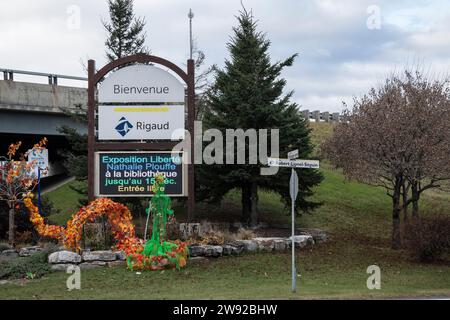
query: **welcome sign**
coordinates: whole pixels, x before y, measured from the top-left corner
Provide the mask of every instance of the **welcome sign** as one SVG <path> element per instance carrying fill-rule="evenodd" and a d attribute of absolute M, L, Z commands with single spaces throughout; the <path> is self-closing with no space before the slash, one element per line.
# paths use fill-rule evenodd
<path fill-rule="evenodd" d="M 194 166 L 183 160 L 192 156 L 188 153 L 174 152 L 170 150 L 183 139 L 194 149 L 193 140 L 187 142 L 185 135 L 186 130 L 194 127 L 195 111 L 195 60 L 188 59 L 185 71 L 172 62 L 161 57 L 144 54 L 136 54 L 113 61 L 98 69 L 94 60 L 88 60 L 88 198 L 91 202 L 97 197 L 152 197 L 151 187 L 158 172 L 165 176 L 166 194 L 173 197 L 187 197 L 187 216 L 192 219 L 195 206 L 195 193 Z"/>
<path fill-rule="evenodd" d="M 174 76 L 170 73 L 157 67 L 150 65 L 140 65 L 138 64 L 120 69 L 109 76 L 99 85 L 98 96 L 98 101 L 100 104 L 111 103 L 185 103 L 185 89 L 182 83 Z"/>
<path fill-rule="evenodd" d="M 98 98 L 98 140 L 183 140 L 185 127 L 185 89 L 182 83 L 170 73 L 155 66 L 138 64 L 120 69 L 109 76 L 99 85 Z"/>
<path fill-rule="evenodd" d="M 96 152 L 96 159 L 97 176 L 95 192 L 97 197 L 129 197 L 152 196 L 151 186 L 155 183 L 155 177 L 159 173 L 165 176 L 165 194 L 172 196 L 184 196 L 186 193 L 184 182 L 184 177 L 185 173 L 183 160 L 184 154 L 181 152 Z"/>
<path fill-rule="evenodd" d="M 184 105 L 168 105 L 146 106 L 99 106 L 99 119 L 98 123 L 99 133 L 98 140 L 183 140 L 185 137 L 185 118 Z"/>

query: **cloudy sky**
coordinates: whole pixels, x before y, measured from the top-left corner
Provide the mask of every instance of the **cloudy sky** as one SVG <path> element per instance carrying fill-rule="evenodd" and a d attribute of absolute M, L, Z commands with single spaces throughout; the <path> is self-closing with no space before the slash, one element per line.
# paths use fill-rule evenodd
<path fill-rule="evenodd" d="M 243 0 L 245 6 L 252 10 L 259 23 L 259 29 L 267 34 L 272 43 L 270 52 L 274 61 L 282 59 L 294 53 L 300 54 L 294 66 L 285 71 L 283 75 L 288 81 L 288 89 L 295 91 L 294 99 L 304 109 L 328 111 L 341 111 L 343 101 L 350 102 L 352 97 L 361 95 L 393 71 L 412 66 L 419 65 L 434 73 L 447 74 L 450 64 L 450 1 L 443 0 Z M 105 63 L 104 43 L 106 35 L 100 20 L 108 18 L 106 0 L 0 0 L 0 68 L 27 70 L 81 76 L 85 75 L 83 64 L 89 58 L 97 60 L 98 67 Z M 192 8 L 195 14 L 194 23 L 195 38 L 199 47 L 207 55 L 207 63 L 222 66 L 228 55 L 226 44 L 236 21 L 235 16 L 241 8 L 240 0 L 135 0 L 135 14 L 146 18 L 147 44 L 153 54 L 164 57 L 182 66 L 188 57 L 189 48 L 187 11 Z"/>

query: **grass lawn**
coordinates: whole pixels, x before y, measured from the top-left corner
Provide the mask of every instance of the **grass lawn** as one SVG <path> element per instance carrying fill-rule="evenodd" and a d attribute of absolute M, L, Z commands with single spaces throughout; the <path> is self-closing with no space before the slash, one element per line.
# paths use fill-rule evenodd
<path fill-rule="evenodd" d="M 443 296 L 450 297 L 450 262 L 446 261 L 434 264 L 424 264 L 416 262 L 404 251 L 390 250 L 391 222 L 390 199 L 383 189 L 346 181 L 340 172 L 332 169 L 324 163 L 321 170 L 326 178 L 316 189 L 315 200 L 324 204 L 312 214 L 305 214 L 297 219 L 298 226 L 326 229 L 331 238 L 329 242 L 298 252 L 298 293 L 290 294 L 290 253 L 244 255 L 240 257 L 228 257 L 212 260 L 202 265 L 189 265 L 181 271 L 145 272 L 139 275 L 128 271 L 123 267 L 82 271 L 82 290 L 68 292 L 65 285 L 68 274 L 62 273 L 53 273 L 41 279 L 4 285 L 0 285 L 0 299 L 247 299 L 368 298 Z M 238 191 L 231 191 L 220 206 L 214 207 L 202 204 L 198 206 L 198 219 L 230 221 L 239 220 L 240 200 Z M 271 224 L 290 224 L 290 216 L 275 193 L 260 192 L 260 219 Z M 421 205 L 422 215 L 450 212 L 450 194 L 431 191 L 424 195 Z M 64 187 L 55 191 L 51 198 L 60 200 L 54 201 L 61 211 L 65 205 L 70 214 L 76 212 L 76 201 L 65 193 L 74 192 Z M 381 269 L 381 290 L 368 290 L 366 286 L 367 277 L 366 270 L 369 265 L 378 265 Z M 175 211 L 177 218 L 183 220 L 184 211 L 177 206 Z M 68 217 L 68 213 L 61 213 L 61 223 Z"/>
<path fill-rule="evenodd" d="M 67 273 L 54 273 L 43 278 L 19 284 L 2 285 L 0 291 L 0 299 L 260 299 L 379 298 L 417 296 L 449 296 L 450 270 L 448 265 L 421 265 L 411 261 L 401 252 L 396 253 L 384 248 L 356 242 L 353 246 L 330 242 L 298 255 L 299 276 L 298 281 L 298 292 L 294 294 L 290 293 L 290 254 L 249 254 L 238 258 L 228 257 L 212 260 L 202 265 L 190 265 L 181 271 L 145 272 L 139 275 L 120 267 L 82 271 L 81 290 L 68 291 L 66 287 Z M 371 291 L 366 288 L 366 267 L 372 264 L 380 265 L 382 272 L 381 284 L 383 289 Z"/>
<path fill-rule="evenodd" d="M 311 134 L 311 142 L 314 144 L 315 148 L 313 152 L 313 156 L 317 156 L 319 153 L 319 146 L 332 134 L 335 124 L 331 123 L 323 123 L 325 122 L 320 123 L 310 122 L 310 128 L 312 129 Z"/>
<path fill-rule="evenodd" d="M 83 182 L 76 181 L 72 181 L 45 195 L 53 204 L 55 209 L 59 210 L 59 214 L 56 214 L 49 217 L 50 223 L 54 224 L 65 225 L 66 223 L 71 217 L 74 214 L 78 211 L 78 206 L 79 194 L 70 187 L 78 188 Z"/>

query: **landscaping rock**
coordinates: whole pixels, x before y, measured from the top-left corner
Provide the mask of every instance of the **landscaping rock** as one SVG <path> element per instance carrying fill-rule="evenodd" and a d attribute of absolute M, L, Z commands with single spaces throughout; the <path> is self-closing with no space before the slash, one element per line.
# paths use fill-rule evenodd
<path fill-rule="evenodd" d="M 221 253 L 225 256 L 229 256 L 231 255 L 235 256 L 241 254 L 244 249 L 244 247 L 243 245 L 239 245 L 227 244 L 222 246 L 223 250 L 223 253 Z"/>
<path fill-rule="evenodd" d="M 6 260 L 10 259 L 14 259 L 19 257 L 19 254 L 14 249 L 10 249 L 8 250 L 4 250 L 1 254 L 0 256 L 1 258 Z"/>
<path fill-rule="evenodd" d="M 314 240 L 312 236 L 310 235 L 296 235 L 298 236 L 294 236 L 294 241 L 296 249 L 297 248 L 303 248 L 307 246 L 314 245 Z M 290 237 L 289 240 L 289 248 L 291 245 L 292 241 L 292 237 Z"/>
<path fill-rule="evenodd" d="M 43 251 L 43 248 L 42 248 L 38 246 L 35 246 L 31 247 L 25 247 L 20 249 L 19 254 L 20 257 L 27 257 Z"/>
<path fill-rule="evenodd" d="M 77 265 L 69 264 L 52 264 L 50 268 L 51 268 L 52 271 L 61 272 L 67 272 L 67 269 L 71 266 L 75 266 Z"/>
<path fill-rule="evenodd" d="M 274 250 L 277 251 L 284 251 L 288 248 L 289 248 L 288 240 L 286 239 L 276 239 L 278 240 L 274 240 Z"/>
<path fill-rule="evenodd" d="M 259 251 L 270 252 L 275 250 L 276 245 L 279 252 L 280 248 L 284 248 L 280 250 L 284 250 L 285 246 L 286 240 L 282 238 L 273 238 L 275 237 L 269 238 L 263 238 L 261 237 L 252 239 L 258 243 L 258 249 Z"/>
<path fill-rule="evenodd" d="M 123 261 L 125 261 L 127 258 L 127 256 L 125 252 L 123 251 L 117 251 L 115 252 L 116 258 L 116 260 Z"/>
<path fill-rule="evenodd" d="M 236 242 L 243 245 L 245 251 L 254 252 L 258 249 L 258 244 L 256 241 L 252 240 L 236 240 Z"/>
<path fill-rule="evenodd" d="M 259 242 L 258 245 L 258 251 L 265 252 L 270 252 L 274 251 L 274 242 L 272 241 L 268 241 L 266 242 Z"/>
<path fill-rule="evenodd" d="M 69 251 L 59 251 L 53 253 L 49 255 L 48 260 L 49 263 L 54 264 L 77 264 L 81 262 L 81 257 L 79 254 Z"/>
<path fill-rule="evenodd" d="M 236 248 L 230 245 L 224 245 L 222 246 L 223 250 L 222 254 L 225 256 L 228 256 L 233 255 L 233 249 Z"/>
<path fill-rule="evenodd" d="M 245 245 L 242 243 L 240 243 L 236 241 L 233 241 L 226 244 L 231 245 L 237 248 L 239 252 L 239 254 L 243 252 L 245 249 Z"/>
<path fill-rule="evenodd" d="M 204 256 L 205 252 L 205 247 L 203 246 L 189 246 L 189 255 L 192 257 Z"/>
<path fill-rule="evenodd" d="M 82 253 L 82 257 L 83 261 L 89 262 L 94 261 L 102 261 L 107 262 L 116 260 L 116 253 L 111 251 L 85 251 Z"/>
<path fill-rule="evenodd" d="M 207 245 L 209 246 L 204 246 L 205 251 L 204 252 L 204 256 L 209 257 L 214 257 L 216 258 L 222 256 L 223 251 L 223 247 L 221 246 L 217 246 Z"/>
<path fill-rule="evenodd" d="M 320 229 L 312 229 L 300 228 L 302 229 L 297 229 L 300 233 L 302 235 L 310 235 L 312 236 L 315 243 L 318 243 L 325 242 L 328 240 L 328 236 L 326 232 Z"/>
<path fill-rule="evenodd" d="M 258 248 L 260 251 L 264 251 L 268 252 L 273 251 L 283 251 L 289 248 L 289 239 L 277 237 L 272 237 L 270 238 L 255 238 L 254 240 L 258 242 Z"/>

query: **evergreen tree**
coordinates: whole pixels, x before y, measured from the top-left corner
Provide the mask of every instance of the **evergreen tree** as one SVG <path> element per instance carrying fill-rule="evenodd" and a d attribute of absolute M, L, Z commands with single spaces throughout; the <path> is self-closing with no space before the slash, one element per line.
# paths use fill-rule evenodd
<path fill-rule="evenodd" d="M 105 43 L 107 47 L 107 56 L 110 61 L 120 58 L 139 53 L 148 53 L 148 48 L 144 45 L 146 37 L 146 33 L 144 32 L 145 20 L 140 18 L 136 18 L 133 11 L 133 0 L 108 0 L 110 19 L 109 23 L 104 21 L 103 24 L 109 35 Z"/>
<path fill-rule="evenodd" d="M 228 45 L 231 59 L 225 62 L 225 68 L 217 71 L 214 84 L 207 93 L 208 107 L 205 113 L 203 125 L 205 129 L 212 128 L 219 129 L 225 137 L 225 130 L 229 128 L 252 129 L 280 129 L 280 155 L 284 155 L 289 151 L 298 148 L 302 157 L 308 157 L 312 151 L 309 134 L 310 130 L 307 122 L 298 111 L 298 105 L 290 102 L 293 92 L 284 95 L 283 90 L 287 82 L 279 76 L 283 69 L 293 64 L 296 54 L 283 61 L 271 64 L 269 52 L 270 42 L 262 33 L 257 31 L 257 24 L 252 14 L 244 9 L 238 18 L 239 25 L 233 29 L 234 35 Z M 200 166 L 197 171 L 199 200 L 219 202 L 229 190 L 236 188 L 241 190 L 243 221 L 255 225 L 257 221 L 257 191 L 261 188 L 279 193 L 286 204 L 290 204 L 289 187 L 290 168 L 281 168 L 277 175 L 269 176 L 260 176 L 260 168 L 264 165 L 250 165 L 247 160 L 245 165 L 208 165 Z M 304 211 L 313 209 L 320 204 L 306 200 L 312 193 L 311 188 L 321 182 L 323 178 L 321 174 L 315 170 L 298 170 L 299 180 L 299 195 L 297 199 L 297 207 Z M 246 158 L 248 161 L 249 139 L 246 139 Z"/>
<path fill-rule="evenodd" d="M 82 196 L 79 201 L 79 205 L 82 206 L 86 205 L 88 201 L 87 196 L 88 191 L 87 182 L 88 170 L 87 166 L 88 158 L 87 152 L 88 148 L 88 136 L 79 132 L 74 128 L 66 126 L 59 127 L 58 131 L 64 135 L 68 141 L 68 148 L 64 149 L 59 152 L 64 160 L 64 165 L 69 175 L 75 177 L 76 180 L 80 182 L 77 186 L 71 186 L 72 189 Z M 68 116 L 69 116 L 76 122 L 87 125 L 87 116 L 86 109 L 80 104 L 75 105 L 75 110 L 68 112 L 64 110 Z"/>
<path fill-rule="evenodd" d="M 103 21 L 103 25 L 108 32 L 108 38 L 105 43 L 107 52 L 107 56 L 110 61 L 123 57 L 138 53 L 147 53 L 148 49 L 144 45 L 146 35 L 143 31 L 145 24 L 144 19 L 136 18 L 133 12 L 133 0 L 108 0 L 110 19 L 110 23 Z M 70 146 L 67 150 L 62 151 L 61 154 L 63 156 L 68 173 L 79 181 L 83 182 L 77 187 L 71 187 L 76 191 L 83 196 L 80 201 L 80 205 L 85 205 L 87 202 L 87 150 L 87 134 L 80 134 L 76 129 L 64 126 L 58 130 L 66 136 Z M 88 120 L 85 106 L 80 105 L 75 105 L 75 110 L 66 113 L 77 122 L 87 125 Z"/>

